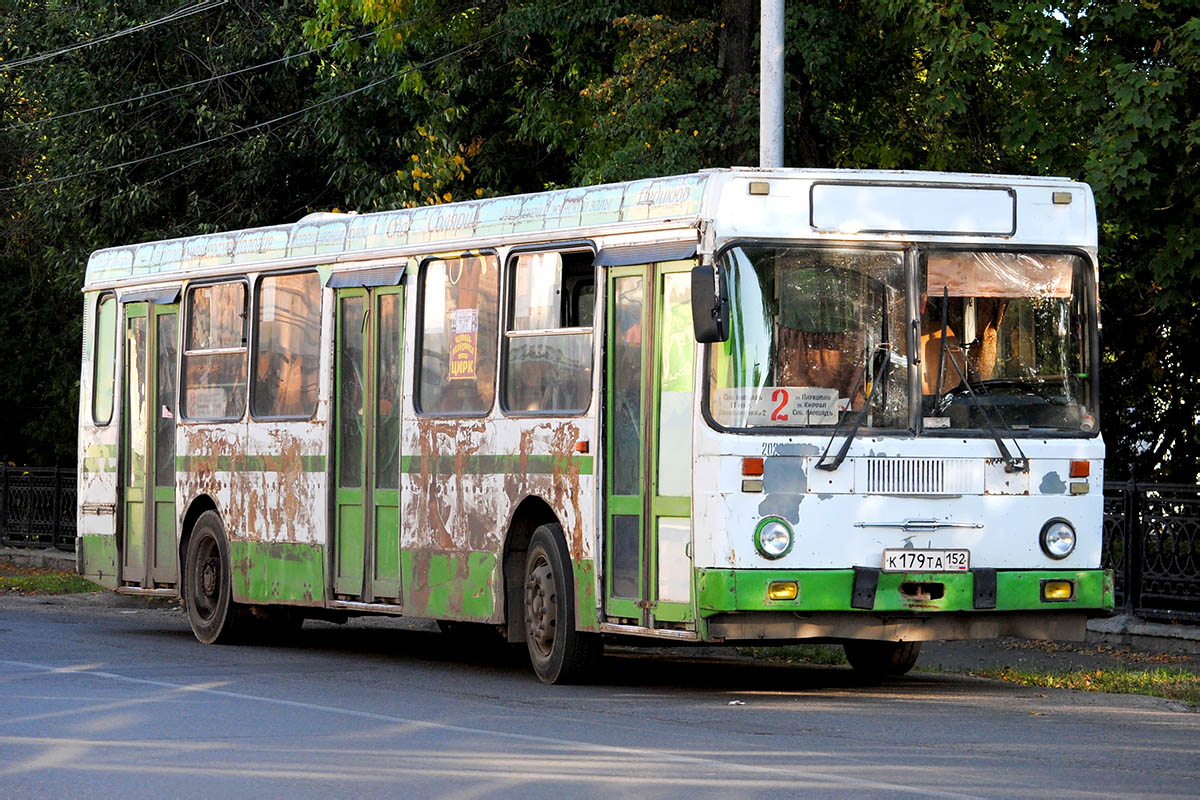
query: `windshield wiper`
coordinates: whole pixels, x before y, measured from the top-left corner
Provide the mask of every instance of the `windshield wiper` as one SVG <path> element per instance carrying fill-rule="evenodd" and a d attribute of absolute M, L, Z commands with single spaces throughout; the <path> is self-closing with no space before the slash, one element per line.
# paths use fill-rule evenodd
<path fill-rule="evenodd" d="M 937 409 L 940 404 L 944 371 L 946 343 L 948 328 L 948 286 L 943 286 L 941 332 L 936 379 L 935 397 L 933 408 Z"/>
<path fill-rule="evenodd" d="M 1020 454 L 1019 458 L 1013 456 L 993 426 L 985 408 L 972 387 L 968 377 L 964 375 L 953 357 L 950 361 L 975 408 L 979 411 L 987 430 L 995 441 L 1005 464 L 1005 471 L 1010 473 L 1023 472 L 1029 472 L 1028 459 L 1021 449 L 1018 441 L 1014 437 L 1014 444 Z M 1010 429 L 999 408 L 993 401 L 993 407 L 1006 429 Z M 968 372 L 971 370 L 969 357 L 965 350 L 959 348 Z M 982 387 L 983 382 L 982 377 L 976 374 Z"/>
<path fill-rule="evenodd" d="M 858 381 L 849 396 L 851 402 L 865 380 L 869 367 L 873 367 L 874 356 L 882 353 L 885 357 L 874 379 L 868 387 L 864 399 L 863 406 L 856 415 L 841 447 L 831 463 L 825 464 L 825 460 L 841 426 L 841 418 L 836 424 L 824 451 L 815 468 L 832 472 L 842 464 L 846 457 L 851 444 L 858 430 L 869 411 L 875 388 L 881 383 L 885 384 L 892 368 L 890 346 L 890 340 L 877 345 L 875 354 L 868 358 Z"/>

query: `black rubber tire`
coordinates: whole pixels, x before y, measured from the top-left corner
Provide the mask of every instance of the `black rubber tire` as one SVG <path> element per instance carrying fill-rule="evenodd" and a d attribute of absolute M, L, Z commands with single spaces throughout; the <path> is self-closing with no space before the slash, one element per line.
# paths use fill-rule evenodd
<path fill-rule="evenodd" d="M 575 627 L 574 585 L 569 555 L 560 527 L 556 524 L 538 526 L 531 539 L 527 553 L 523 591 L 527 649 L 533 669 L 538 678 L 548 684 L 575 683 L 585 679 L 598 662 L 603 650 L 602 640 L 598 634 L 577 631 Z"/>
<path fill-rule="evenodd" d="M 843 647 L 847 660 L 858 675 L 867 680 L 875 680 L 903 675 L 912 669 L 919 657 L 922 642 L 899 642 L 855 640 L 843 642 Z"/>
<path fill-rule="evenodd" d="M 232 601 L 229 549 L 219 513 L 210 510 L 202 514 L 197 520 L 190 536 L 184 563 L 184 596 L 189 622 L 196 638 L 204 644 L 230 643 L 236 639 L 242 620 L 242 609 Z"/>

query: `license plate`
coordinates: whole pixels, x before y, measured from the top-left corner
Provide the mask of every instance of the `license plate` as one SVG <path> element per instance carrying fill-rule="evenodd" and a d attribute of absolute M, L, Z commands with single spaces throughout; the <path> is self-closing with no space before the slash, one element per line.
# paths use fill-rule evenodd
<path fill-rule="evenodd" d="M 969 570 L 969 551 L 965 549 L 884 549 L 882 572 L 964 572 Z"/>

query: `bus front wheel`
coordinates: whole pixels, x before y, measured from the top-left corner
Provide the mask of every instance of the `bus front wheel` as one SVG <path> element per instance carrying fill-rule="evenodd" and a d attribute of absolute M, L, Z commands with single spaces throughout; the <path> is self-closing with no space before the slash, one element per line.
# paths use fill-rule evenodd
<path fill-rule="evenodd" d="M 189 540 L 185 559 L 184 592 L 189 622 L 196 638 L 204 644 L 225 643 L 232 641 L 236 634 L 239 608 L 232 600 L 229 549 L 220 516 L 210 509 L 197 519 Z"/>
<path fill-rule="evenodd" d="M 843 648 L 848 661 L 857 674 L 868 680 L 874 680 L 903 675 L 912 669 L 919 657 L 921 646 L 921 642 L 897 642 L 856 640 L 843 642 Z"/>
<path fill-rule="evenodd" d="M 579 631 L 575 627 L 575 605 L 570 560 L 560 528 L 557 524 L 539 526 L 531 538 L 526 558 L 524 592 L 526 640 L 532 666 L 539 679 L 548 684 L 571 683 L 583 678 L 600 657 L 603 645 L 598 635 Z"/>

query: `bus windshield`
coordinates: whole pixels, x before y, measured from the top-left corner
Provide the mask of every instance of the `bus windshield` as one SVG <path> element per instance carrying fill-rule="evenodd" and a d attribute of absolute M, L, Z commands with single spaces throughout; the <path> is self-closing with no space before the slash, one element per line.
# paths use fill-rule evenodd
<path fill-rule="evenodd" d="M 711 348 L 709 376 L 709 412 L 716 423 L 726 428 L 797 427 L 833 427 L 849 413 L 863 411 L 862 426 L 870 428 L 908 428 L 909 413 L 904 254 L 899 251 L 775 246 L 730 247 L 720 258 L 728 280 L 731 309 L 730 339 Z"/>
<path fill-rule="evenodd" d="M 924 273 L 919 279 L 922 290 L 920 330 L 922 411 L 925 429 L 979 430 L 991 425 L 999 430 L 1087 434 L 1095 430 L 1095 412 L 1091 386 L 1091 310 L 1087 261 L 1077 255 L 1040 253 L 937 251 L 928 253 Z"/>

